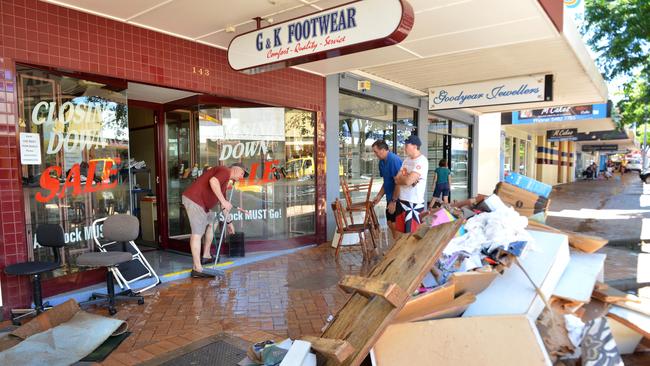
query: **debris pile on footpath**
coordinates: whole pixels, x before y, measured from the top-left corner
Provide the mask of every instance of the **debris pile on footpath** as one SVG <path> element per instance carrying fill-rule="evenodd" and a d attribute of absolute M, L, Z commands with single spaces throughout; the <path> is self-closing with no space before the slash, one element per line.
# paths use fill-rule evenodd
<path fill-rule="evenodd" d="M 373 364 L 378 366 L 391 365 L 623 365 L 621 355 L 650 352 L 650 301 L 621 291 L 604 284 L 604 254 L 594 253 L 608 243 L 604 239 L 555 229 L 543 223 L 549 202 L 550 186 L 516 174 L 512 174 L 497 186 L 494 194 L 451 204 L 436 203 L 434 210 L 422 214 L 423 223 L 415 233 L 402 236 L 367 276 L 345 276 L 338 285 L 352 294 L 348 301 L 327 323 L 319 337 L 305 335 L 296 341 L 286 340 L 280 343 L 270 341 L 252 345 L 246 358 L 239 365 L 275 365 L 288 366 Z"/>

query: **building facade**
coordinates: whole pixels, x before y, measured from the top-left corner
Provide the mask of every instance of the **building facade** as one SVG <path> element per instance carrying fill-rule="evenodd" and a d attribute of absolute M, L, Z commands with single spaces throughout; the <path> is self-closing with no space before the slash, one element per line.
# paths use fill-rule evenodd
<path fill-rule="evenodd" d="M 75 257 L 93 249 L 90 228 L 94 220 L 115 213 L 131 213 L 141 217 L 143 240 L 151 242 L 155 248 L 188 250 L 188 222 L 180 203 L 181 192 L 206 168 L 240 162 L 250 167 L 252 178 L 241 184 L 233 201 L 250 212 L 235 217 L 236 228 L 246 228 L 248 250 L 270 250 L 318 242 L 325 239 L 325 78 L 289 68 L 252 77 L 229 69 L 225 51 L 124 23 L 35 0 L 14 0 L 1 2 L 0 55 L 0 191 L 2 206 L 0 233 L 0 279 L 4 309 L 31 302 L 31 288 L 28 277 L 6 276 L 1 269 L 8 265 L 29 260 L 50 258 L 52 254 L 39 246 L 32 232 L 41 223 L 57 223 L 63 226 L 68 244 L 63 253 L 63 266 L 43 282 L 44 297 L 102 281 L 101 271 L 83 271 L 75 265 Z M 38 145 L 39 151 L 29 150 L 29 141 Z"/>

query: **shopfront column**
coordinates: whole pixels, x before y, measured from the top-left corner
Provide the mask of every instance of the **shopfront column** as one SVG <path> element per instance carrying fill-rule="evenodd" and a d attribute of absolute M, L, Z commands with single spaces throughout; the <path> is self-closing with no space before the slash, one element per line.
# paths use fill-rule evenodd
<path fill-rule="evenodd" d="M 566 172 L 565 168 L 566 162 L 566 141 L 561 141 L 557 143 L 558 147 L 557 165 L 558 169 L 558 176 L 557 183 L 561 184 L 566 182 Z"/>
<path fill-rule="evenodd" d="M 567 144 L 567 162 L 566 169 L 567 179 L 567 183 L 575 181 L 576 177 L 575 172 L 575 147 L 576 143 L 570 140 Z"/>

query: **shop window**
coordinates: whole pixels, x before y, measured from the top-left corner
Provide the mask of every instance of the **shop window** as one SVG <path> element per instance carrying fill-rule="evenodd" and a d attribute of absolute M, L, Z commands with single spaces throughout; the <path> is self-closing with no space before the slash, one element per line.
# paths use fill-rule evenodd
<path fill-rule="evenodd" d="M 54 276 L 65 275 L 79 270 L 75 263 L 77 256 L 93 250 L 91 223 L 95 220 L 118 212 L 122 213 L 131 211 L 129 191 L 128 154 L 129 145 L 126 94 L 121 88 L 18 65 L 17 69 L 19 84 L 19 125 L 21 141 L 21 169 L 24 195 L 28 252 L 30 260 L 52 260 L 51 251 L 40 247 L 34 234 L 38 225 L 48 223 L 61 224 L 65 233 L 66 246 L 62 251 L 63 266 L 55 271 Z"/>
<path fill-rule="evenodd" d="M 452 129 L 451 134 L 458 137 L 470 137 L 470 125 L 464 123 L 453 121 L 452 122 Z"/>
<path fill-rule="evenodd" d="M 396 108 L 396 123 L 411 127 L 416 127 L 417 110 L 415 109 L 405 107 L 397 105 Z"/>
<path fill-rule="evenodd" d="M 188 186 L 207 169 L 217 166 L 228 166 L 236 162 L 244 164 L 252 175 L 246 180 L 238 183 L 232 201 L 234 205 L 246 210 L 246 212 L 234 212 L 233 219 L 236 230 L 245 232 L 247 240 L 276 240 L 315 234 L 315 163 L 314 158 L 315 120 L 313 112 L 281 108 L 247 108 L 199 107 L 197 112 L 179 110 L 167 113 L 166 118 L 168 142 L 168 212 L 170 237 L 177 239 L 186 239 L 190 232 L 189 222 L 181 202 L 181 195 Z"/>

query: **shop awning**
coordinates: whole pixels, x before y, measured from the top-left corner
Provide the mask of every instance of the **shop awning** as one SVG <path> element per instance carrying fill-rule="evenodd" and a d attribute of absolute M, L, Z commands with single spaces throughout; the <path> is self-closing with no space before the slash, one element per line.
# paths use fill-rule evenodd
<path fill-rule="evenodd" d="M 398 87 L 415 95 L 425 96 L 428 88 L 536 74 L 550 74 L 554 76 L 552 102 L 543 102 L 532 105 L 503 105 L 472 108 L 476 112 L 482 113 L 561 104 L 600 103 L 607 101 L 607 88 L 575 27 L 567 16 L 563 16 L 563 7 L 560 1 L 532 0 L 511 1 L 507 0 L 408 0 L 414 9 L 415 23 L 406 40 L 396 45 L 300 65 L 298 69 L 325 76 L 342 72 L 351 72 Z M 202 2 L 199 10 L 194 2 L 187 0 L 165 0 L 93 2 L 74 0 L 50 0 L 49 2 L 121 21 L 226 50 L 233 37 L 255 29 L 256 23 L 252 18 L 261 17 L 265 26 L 343 4 L 350 0 L 252 0 L 238 3 L 234 6 L 225 0 Z"/>

